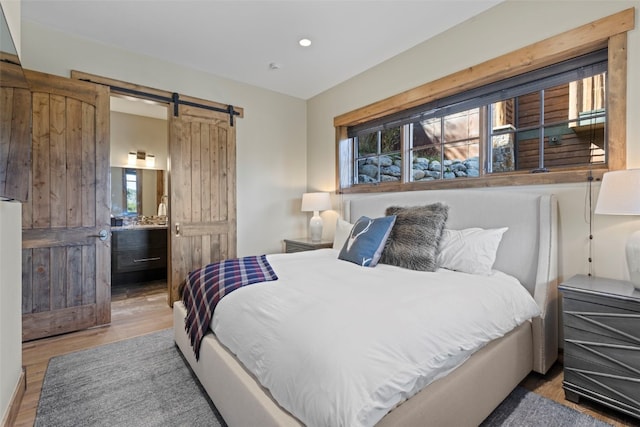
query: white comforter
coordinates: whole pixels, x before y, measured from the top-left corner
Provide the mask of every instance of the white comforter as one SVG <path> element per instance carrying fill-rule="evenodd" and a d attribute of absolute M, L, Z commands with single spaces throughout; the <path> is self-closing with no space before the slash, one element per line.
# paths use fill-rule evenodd
<path fill-rule="evenodd" d="M 518 325 L 539 314 L 539 309 L 533 299 L 515 278 L 498 272 L 486 277 L 442 270 L 432 273 L 411 271 L 383 264 L 368 269 L 337 259 L 337 251 L 326 249 L 310 252 L 269 255 L 268 259 L 280 280 L 257 284 L 238 289 L 221 300 L 212 321 L 212 328 L 218 338 L 270 392 L 279 404 L 308 426 L 372 426 L 395 406 L 461 364 L 474 352 L 490 341 L 503 335 Z"/>

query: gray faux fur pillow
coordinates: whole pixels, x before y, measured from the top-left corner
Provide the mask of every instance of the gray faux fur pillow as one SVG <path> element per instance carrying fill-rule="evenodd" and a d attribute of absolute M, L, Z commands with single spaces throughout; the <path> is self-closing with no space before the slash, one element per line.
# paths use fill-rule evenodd
<path fill-rule="evenodd" d="M 444 227 L 448 217 L 448 206 L 442 203 L 435 203 L 430 205 L 409 207 L 400 207 L 394 206 L 387 208 L 386 215 L 396 215 L 396 222 L 392 229 L 379 262 L 419 271 L 434 271 L 438 268 L 437 259 L 439 245 Z"/>

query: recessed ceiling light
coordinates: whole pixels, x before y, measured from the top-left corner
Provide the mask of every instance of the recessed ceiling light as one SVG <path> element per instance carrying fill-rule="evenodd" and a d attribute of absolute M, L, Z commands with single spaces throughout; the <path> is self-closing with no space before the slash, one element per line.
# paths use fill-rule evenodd
<path fill-rule="evenodd" d="M 303 38 L 299 40 L 299 45 L 305 47 L 307 47 L 311 45 L 311 40 L 307 38 Z"/>
<path fill-rule="evenodd" d="M 281 68 L 281 65 L 275 62 L 271 62 L 269 65 L 269 69 L 272 70 L 277 70 Z"/>

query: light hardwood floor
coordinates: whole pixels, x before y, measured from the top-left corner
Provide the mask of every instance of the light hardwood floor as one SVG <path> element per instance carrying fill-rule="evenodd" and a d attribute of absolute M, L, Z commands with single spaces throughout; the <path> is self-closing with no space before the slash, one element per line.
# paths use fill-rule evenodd
<path fill-rule="evenodd" d="M 122 288 L 119 292 L 114 289 L 112 305 L 112 321 L 109 326 L 96 328 L 28 342 L 23 344 L 23 364 L 26 368 L 27 382 L 27 389 L 16 420 L 16 427 L 32 427 L 34 422 L 41 389 L 48 362 L 52 357 L 98 346 L 146 334 L 168 328 L 172 326 L 172 313 L 167 301 L 166 282 L 161 282 L 142 287 L 136 292 L 133 287 Z"/>
<path fill-rule="evenodd" d="M 33 426 L 42 384 L 49 359 L 56 356 L 134 337 L 172 327 L 172 313 L 167 304 L 166 282 L 155 282 L 145 286 L 132 286 L 114 289 L 112 307 L 112 324 L 106 327 L 96 328 L 30 342 L 23 344 L 23 362 L 27 370 L 27 389 L 17 418 L 16 427 Z M 523 386 L 543 396 L 593 416 L 617 427 L 640 426 L 640 420 L 628 417 L 603 407 L 583 401 L 579 406 L 565 400 L 562 388 L 562 366 L 558 362 L 547 375 L 530 374 L 523 382 Z"/>

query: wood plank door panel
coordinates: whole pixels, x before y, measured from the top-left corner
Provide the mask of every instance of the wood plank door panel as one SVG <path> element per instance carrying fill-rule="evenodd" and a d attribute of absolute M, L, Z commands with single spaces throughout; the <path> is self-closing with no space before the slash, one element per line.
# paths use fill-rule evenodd
<path fill-rule="evenodd" d="M 29 169 L 31 164 L 30 137 L 31 116 L 30 112 L 31 94 L 21 66 L 10 61 L 18 61 L 9 55 L 8 62 L 0 62 L 0 196 L 23 201 L 28 200 L 28 180 L 21 179 L 20 170 Z M 0 52 L 0 60 L 4 61 L 6 54 Z"/>
<path fill-rule="evenodd" d="M 179 299 L 179 290 L 189 272 L 212 262 L 236 257 L 236 174 L 235 128 L 229 125 L 229 115 L 199 108 L 181 105 L 178 117 L 171 117 L 169 127 L 170 162 L 169 175 L 170 198 L 169 207 L 169 249 L 170 253 L 169 268 L 169 304 Z"/>
<path fill-rule="evenodd" d="M 40 338 L 109 323 L 110 311 L 109 124 L 109 91 L 107 87 L 26 70 L 25 74 L 31 89 L 32 137 L 32 169 L 23 171 L 21 178 L 30 183 L 30 195 L 23 209 L 23 341 Z M 97 236 L 106 232 L 106 239 L 102 240 Z"/>

